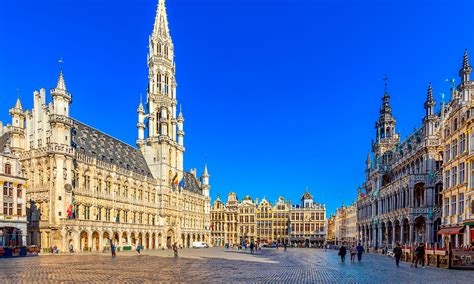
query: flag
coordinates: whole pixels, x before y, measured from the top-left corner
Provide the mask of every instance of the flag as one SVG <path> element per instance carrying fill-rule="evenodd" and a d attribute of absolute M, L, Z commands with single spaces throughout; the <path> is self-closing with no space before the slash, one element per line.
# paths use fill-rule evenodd
<path fill-rule="evenodd" d="M 75 219 L 75 197 L 74 192 L 72 192 L 72 196 L 71 203 L 68 208 L 67 211 L 67 215 L 68 219 Z"/>
<path fill-rule="evenodd" d="M 178 187 L 179 185 L 179 190 L 181 193 L 181 191 L 184 187 L 185 183 L 184 182 L 184 176 L 180 181 Z"/>
<path fill-rule="evenodd" d="M 173 189 L 177 189 L 175 188 L 177 187 L 179 183 L 178 175 L 177 172 L 172 180 L 171 185 Z"/>

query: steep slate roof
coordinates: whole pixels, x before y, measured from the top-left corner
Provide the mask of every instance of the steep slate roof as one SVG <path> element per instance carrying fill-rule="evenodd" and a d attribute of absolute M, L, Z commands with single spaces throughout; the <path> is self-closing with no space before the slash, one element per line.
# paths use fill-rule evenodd
<path fill-rule="evenodd" d="M 184 190 L 185 190 L 199 194 L 202 194 L 202 191 L 200 187 L 196 178 L 191 173 L 185 172 L 184 173 Z"/>
<path fill-rule="evenodd" d="M 83 154 L 97 158 L 99 160 L 114 164 L 120 167 L 146 176 L 153 177 L 144 157 L 140 150 L 121 141 L 95 129 L 76 120 L 74 120 L 75 134 L 73 132 L 73 141 L 77 144 L 76 151 Z"/>

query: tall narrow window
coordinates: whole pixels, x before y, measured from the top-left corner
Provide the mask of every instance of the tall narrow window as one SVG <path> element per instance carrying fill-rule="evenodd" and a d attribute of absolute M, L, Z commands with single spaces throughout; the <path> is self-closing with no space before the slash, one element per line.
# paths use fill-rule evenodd
<path fill-rule="evenodd" d="M 451 177 L 452 186 L 456 186 L 457 182 L 457 167 L 455 166 L 451 168 L 452 179 Z"/>
<path fill-rule="evenodd" d="M 460 163 L 459 168 L 459 183 L 462 184 L 464 183 L 465 179 L 465 163 L 463 162 L 464 163 Z"/>
<path fill-rule="evenodd" d="M 457 154 L 457 139 L 454 139 L 452 143 L 452 157 L 453 159 L 456 158 Z"/>
<path fill-rule="evenodd" d="M 444 212 L 444 217 L 448 217 L 449 215 L 449 198 L 446 197 L 444 200 L 445 207 Z"/>
<path fill-rule="evenodd" d="M 452 196 L 451 199 L 451 215 L 455 215 L 457 214 L 456 209 L 457 200 L 456 196 Z"/>
<path fill-rule="evenodd" d="M 21 216 L 23 215 L 22 208 L 22 204 L 17 204 L 17 216 Z"/>
<path fill-rule="evenodd" d="M 460 150 L 459 148 L 460 154 L 461 154 L 465 152 L 466 148 L 466 136 L 464 133 L 460 135 Z"/>
<path fill-rule="evenodd" d="M 7 165 L 6 163 L 4 167 L 5 173 L 5 174 L 10 175 L 11 175 L 11 166 L 8 162 Z"/>

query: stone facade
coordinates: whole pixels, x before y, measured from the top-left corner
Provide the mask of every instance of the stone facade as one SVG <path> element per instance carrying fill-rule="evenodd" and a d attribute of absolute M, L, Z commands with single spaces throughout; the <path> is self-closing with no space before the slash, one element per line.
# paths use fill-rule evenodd
<path fill-rule="evenodd" d="M 356 203 L 349 206 L 343 205 L 336 210 L 334 221 L 334 238 L 335 244 L 340 245 L 344 244 L 347 245 L 356 244 L 357 238 L 357 208 Z"/>
<path fill-rule="evenodd" d="M 395 131 L 396 120 L 392 116 L 388 93 L 385 92 L 379 119 L 376 124 L 376 141 L 372 144 L 373 162 L 369 154 L 366 164 L 365 194 L 359 193 L 358 204 L 358 238 L 366 245 L 374 247 L 391 246 L 396 242 L 411 244 L 418 242 L 446 246 L 449 241 L 456 248 L 474 241 L 471 227 L 474 223 L 472 189 L 474 185 L 474 164 L 472 156 L 474 150 L 472 127 L 473 102 L 472 97 L 474 83 L 470 80 L 471 68 L 466 50 L 460 71 L 461 83 L 455 87 L 455 79 L 447 80 L 451 85 L 450 98 L 446 104 L 444 98 L 439 111 L 435 112 L 435 102 L 430 82 L 425 103 L 425 115 L 419 128 L 401 142 Z"/>
<path fill-rule="evenodd" d="M 10 133 L 12 129 L 11 126 L 7 128 L 0 124 L 0 185 L 2 185 L 3 190 L 0 196 L 0 203 L 2 206 L 0 213 L 0 247 L 9 246 L 26 245 L 27 229 L 27 221 L 26 210 L 27 206 L 26 197 L 26 178 L 24 178 L 20 170 L 20 164 L 16 156 L 11 153 L 10 144 L 10 135 L 3 133 Z M 17 106 L 21 105 L 18 99 Z"/>
<path fill-rule="evenodd" d="M 320 244 L 326 241 L 326 209 L 324 205 L 313 202 L 313 197 L 307 191 L 303 196 L 301 200 L 301 205 L 292 205 L 282 197 L 273 205 L 264 198 L 259 203 L 257 198 L 254 202 L 248 195 L 240 203 L 235 193 L 231 192 L 225 205 L 218 196 L 211 209 L 211 244 L 217 246 L 222 246 L 226 244 L 233 245 L 239 244 L 245 241 L 258 241 L 262 244 L 282 243 L 289 242 L 293 243 Z"/>
<path fill-rule="evenodd" d="M 153 31 L 149 38 L 149 53 L 147 59 L 149 71 L 146 104 L 140 103 L 138 107 L 138 149 L 78 121 L 68 115 L 73 96 L 67 89 L 62 69 L 56 87 L 50 90 L 52 100 L 48 103 L 45 89 L 34 92 L 34 108 L 24 111 L 19 102 L 10 111 L 12 122 L 6 134 L 10 135 L 12 152 L 21 162 L 21 172 L 27 179 L 27 193 L 29 215 L 28 242 L 46 248 L 57 246 L 60 251 L 101 251 L 109 248 L 112 241 L 119 246 L 132 246 L 140 244 L 145 248 L 166 248 L 175 242 L 183 246 L 189 246 L 194 241 L 209 241 L 210 214 L 209 175 L 206 166 L 200 178 L 195 169 L 187 172 L 183 169 L 184 144 L 183 115 L 176 110 L 177 103 L 175 73 L 174 49 L 169 30 L 164 0 L 158 3 Z"/>
<path fill-rule="evenodd" d="M 372 145 L 373 162 L 369 153 L 366 164 L 366 180 L 364 184 L 365 194 L 359 193 L 357 204 L 358 224 L 358 239 L 366 246 L 378 248 L 388 246 L 392 246 L 397 242 L 404 244 L 411 244 L 415 242 L 426 242 L 431 243 L 439 241 L 437 232 L 441 224 L 441 203 L 439 202 L 442 189 L 442 147 L 440 138 L 443 118 L 441 114 L 434 111 L 435 104 L 430 83 L 425 103 L 425 115 L 420 126 L 404 140 L 400 141 L 400 134 L 395 131 L 396 121 L 392 114 L 392 109 L 390 105 L 390 97 L 387 91 L 383 95 L 379 118 L 376 123 L 376 138 Z"/>
<path fill-rule="evenodd" d="M 459 74 L 461 81 L 457 88 L 452 87 L 451 98 L 445 107 L 445 114 L 443 123 L 442 140 L 444 155 L 443 171 L 444 173 L 444 188 L 442 194 L 443 210 L 442 227 L 441 232 L 446 242 L 450 241 L 454 247 L 468 246 L 469 244 L 474 243 L 474 171 L 474 136 L 473 129 L 474 105 L 473 101 L 474 85 L 474 81 L 470 80 L 470 75 L 472 71 L 469 61 L 467 50 L 466 50 L 463 58 L 463 62 Z"/>

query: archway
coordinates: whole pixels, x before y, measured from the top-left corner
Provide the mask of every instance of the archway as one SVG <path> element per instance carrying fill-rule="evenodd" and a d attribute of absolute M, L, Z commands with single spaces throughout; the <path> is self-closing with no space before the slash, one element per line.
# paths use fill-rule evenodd
<path fill-rule="evenodd" d="M 191 247 L 190 241 L 191 239 L 190 235 L 188 233 L 187 238 L 187 246 L 188 248 Z"/>
<path fill-rule="evenodd" d="M 401 242 L 401 227 L 400 222 L 401 221 L 397 220 L 395 222 L 395 242 Z"/>
<path fill-rule="evenodd" d="M 415 207 L 419 207 L 424 206 L 424 200 L 425 190 L 424 185 L 423 183 L 419 183 L 415 185 L 414 190 L 414 205 Z"/>
<path fill-rule="evenodd" d="M 146 233 L 145 238 L 145 245 L 146 249 L 149 249 L 150 241 L 150 237 L 149 233 Z"/>
<path fill-rule="evenodd" d="M 387 244 L 392 244 L 393 242 L 393 226 L 391 221 L 388 221 L 386 227 L 387 225 L 386 229 L 387 235 Z"/>
<path fill-rule="evenodd" d="M 128 244 L 128 239 L 127 232 L 123 232 L 122 235 L 122 244 L 124 245 L 128 245 L 129 243 Z"/>
<path fill-rule="evenodd" d="M 158 235 L 158 248 L 161 248 L 163 245 L 162 235 L 160 232 Z"/>
<path fill-rule="evenodd" d="M 136 237 L 134 232 L 132 232 L 131 235 L 130 240 L 131 238 L 131 245 L 136 245 L 137 244 L 136 241 Z"/>
<path fill-rule="evenodd" d="M 167 247 L 170 248 L 171 248 L 171 247 L 174 242 L 174 233 L 172 229 L 170 229 L 169 231 L 168 229 L 167 236 Z"/>
<path fill-rule="evenodd" d="M 403 232 L 404 232 L 402 236 L 403 240 L 402 242 L 405 244 L 410 242 L 410 228 L 409 221 L 408 219 L 404 219 L 403 222 L 402 227 L 403 225 Z"/>
<path fill-rule="evenodd" d="M 426 222 L 424 217 L 420 216 L 415 219 L 414 227 L 415 239 L 415 240 L 418 244 L 419 243 L 425 242 L 426 234 Z"/>
<path fill-rule="evenodd" d="M 141 232 L 138 234 L 138 246 L 139 244 L 142 248 L 143 247 L 142 240 L 143 240 L 143 236 Z"/>
<path fill-rule="evenodd" d="M 151 244 L 152 249 L 155 249 L 156 247 L 156 234 L 154 233 L 152 233 L 152 246 Z"/>
<path fill-rule="evenodd" d="M 103 235 L 103 247 L 106 248 L 110 247 L 110 242 L 111 242 L 109 233 L 108 232 L 104 232 Z"/>
<path fill-rule="evenodd" d="M 386 224 L 387 223 L 383 222 L 381 223 L 382 237 L 382 244 L 380 245 L 385 245 L 387 243 L 387 239 L 388 235 L 386 229 L 387 229 Z"/>
<path fill-rule="evenodd" d="M 83 251 L 87 251 L 89 250 L 88 245 L 88 233 L 85 231 L 84 231 L 80 233 L 80 250 Z"/>
<path fill-rule="evenodd" d="M 113 240 L 116 245 L 119 245 L 119 235 L 117 232 L 115 233 L 114 234 Z"/>
<path fill-rule="evenodd" d="M 92 246 L 95 251 L 99 251 L 100 249 L 100 236 L 98 232 L 96 230 L 92 235 Z"/>

